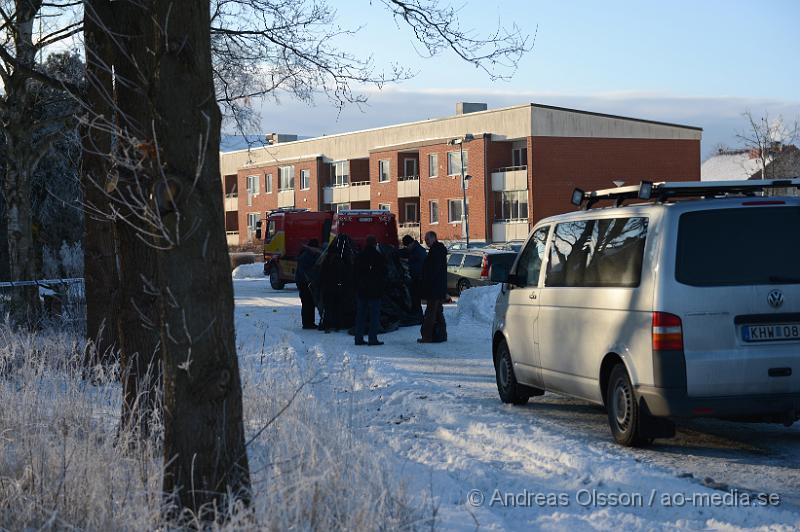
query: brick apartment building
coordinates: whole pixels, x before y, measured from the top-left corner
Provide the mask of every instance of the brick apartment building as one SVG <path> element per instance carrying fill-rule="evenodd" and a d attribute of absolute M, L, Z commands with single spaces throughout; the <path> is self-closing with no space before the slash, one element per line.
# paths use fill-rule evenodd
<path fill-rule="evenodd" d="M 487 110 L 485 104 L 459 103 L 454 116 L 301 140 L 292 136 L 274 135 L 269 146 L 220 154 L 225 196 L 226 223 L 229 245 L 244 244 L 253 238 L 256 222 L 272 209 L 291 207 L 314 210 L 361 209 L 389 209 L 396 214 L 402 232 L 417 235 L 434 229 L 444 241 L 464 238 L 460 159 L 463 146 L 465 173 L 469 175 L 467 195 L 470 239 L 478 241 L 506 241 L 525 238 L 531 226 L 541 218 L 572 209 L 569 199 L 574 186 L 588 190 L 611 187 L 614 179 L 636 184 L 641 180 L 700 180 L 700 128 L 534 104 Z M 469 135 L 474 139 L 457 146 L 450 141 Z"/>

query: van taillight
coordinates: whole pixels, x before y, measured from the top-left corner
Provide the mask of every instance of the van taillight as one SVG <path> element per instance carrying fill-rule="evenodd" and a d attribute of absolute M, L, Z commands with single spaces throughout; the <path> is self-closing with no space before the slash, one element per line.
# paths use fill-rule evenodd
<path fill-rule="evenodd" d="M 488 257 L 489 256 L 485 255 L 482 258 L 481 269 L 481 273 L 480 275 L 482 279 L 488 279 L 489 273 L 489 264 Z"/>
<path fill-rule="evenodd" d="M 652 347 L 654 351 L 665 350 L 683 350 L 683 339 L 681 319 L 677 316 L 672 314 L 661 312 L 653 312 L 652 319 Z"/>

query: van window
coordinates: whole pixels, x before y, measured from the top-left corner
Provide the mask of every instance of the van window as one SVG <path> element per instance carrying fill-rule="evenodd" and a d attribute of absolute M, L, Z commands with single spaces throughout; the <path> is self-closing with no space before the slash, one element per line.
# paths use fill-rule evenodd
<path fill-rule="evenodd" d="M 677 246 L 676 271 L 676 281 L 695 286 L 727 286 L 765 284 L 800 284 L 800 207 L 743 207 L 686 213 L 680 216 Z"/>
<path fill-rule="evenodd" d="M 546 273 L 545 286 L 554 287 L 637 287 L 640 282 L 644 249 L 648 223 L 647 217 L 583 220 L 558 224 L 555 229 Z"/>
<path fill-rule="evenodd" d="M 275 236 L 276 232 L 276 221 L 274 220 L 270 220 L 268 224 L 266 235 L 266 240 L 270 240 Z"/>
<path fill-rule="evenodd" d="M 544 257 L 549 226 L 537 229 L 521 253 L 518 260 L 515 273 L 519 284 L 525 286 L 537 286 L 538 284 L 541 267 Z"/>
<path fill-rule="evenodd" d="M 462 259 L 464 255 L 459 253 L 453 253 L 455 254 L 451 254 L 448 258 L 447 265 L 450 266 L 460 266 Z"/>
<path fill-rule="evenodd" d="M 481 266 L 483 258 L 481 255 L 465 255 L 464 261 L 462 267 L 467 267 L 476 268 Z"/>

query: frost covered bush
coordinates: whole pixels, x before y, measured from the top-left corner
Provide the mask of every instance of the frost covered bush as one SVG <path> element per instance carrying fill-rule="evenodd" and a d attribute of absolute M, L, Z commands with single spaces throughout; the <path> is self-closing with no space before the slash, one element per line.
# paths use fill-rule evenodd
<path fill-rule="evenodd" d="M 46 279 L 71 278 L 83 277 L 83 254 L 82 245 L 79 241 L 71 244 L 64 241 L 57 252 L 45 245 L 43 249 L 42 264 L 43 272 Z"/>
<path fill-rule="evenodd" d="M 156 439 L 135 445 L 131 434 L 118 428 L 121 394 L 114 367 L 99 367 L 87 372 L 82 363 L 85 344 L 72 331 L 48 330 L 35 333 L 14 331 L 7 325 L 0 325 L 0 529 L 148 530 L 173 527 L 162 520 L 162 451 Z M 253 510 L 239 513 L 220 529 L 297 530 L 365 530 L 429 528 L 429 518 L 410 507 L 410 497 L 358 429 L 362 420 L 341 390 L 359 385 L 360 372 L 346 364 L 331 368 L 319 353 L 305 361 L 290 346 L 278 345 L 270 352 L 242 357 L 246 432 L 253 490 Z"/>

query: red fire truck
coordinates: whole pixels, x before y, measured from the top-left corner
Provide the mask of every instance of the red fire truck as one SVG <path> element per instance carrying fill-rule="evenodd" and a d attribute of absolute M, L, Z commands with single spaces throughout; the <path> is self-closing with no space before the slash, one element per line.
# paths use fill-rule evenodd
<path fill-rule="evenodd" d="M 262 236 L 262 225 L 266 227 L 263 234 L 264 242 L 264 273 L 269 276 L 272 289 L 281 290 L 288 283 L 293 283 L 295 279 L 296 261 L 304 245 L 311 239 L 316 239 L 321 243 L 328 242 L 340 234 L 349 235 L 357 249 L 363 246 L 368 235 L 374 235 L 379 243 L 398 246 L 398 233 L 395 215 L 389 211 L 381 210 L 344 210 L 337 213 L 327 211 L 319 212 L 302 209 L 279 209 L 268 213 L 266 220 L 257 224 L 256 238 L 260 240 Z"/>

